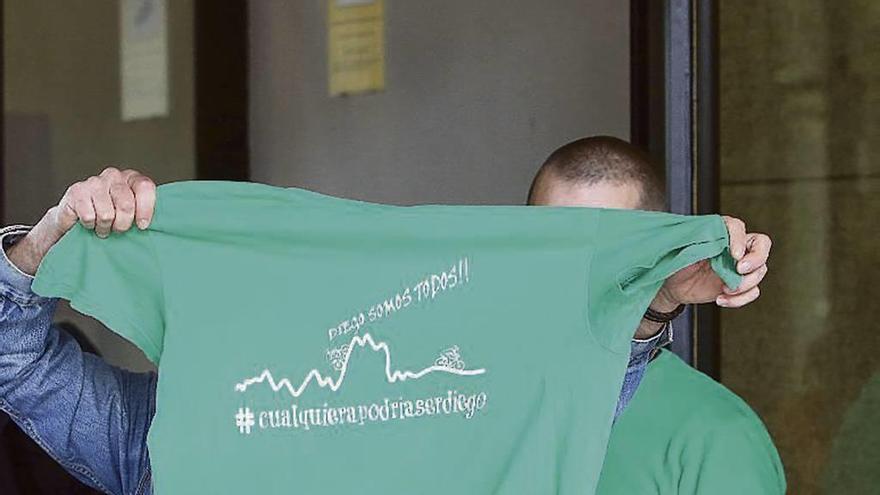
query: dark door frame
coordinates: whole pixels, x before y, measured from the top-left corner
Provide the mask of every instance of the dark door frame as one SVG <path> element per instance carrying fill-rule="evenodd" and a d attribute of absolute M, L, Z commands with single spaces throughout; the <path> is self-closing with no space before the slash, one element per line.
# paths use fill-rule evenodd
<path fill-rule="evenodd" d="M 716 0 L 631 0 L 631 135 L 634 143 L 646 149 L 665 171 L 668 207 L 672 212 L 684 214 L 701 214 L 718 213 L 719 203 L 718 96 L 718 6 Z M 673 323 L 676 335 L 671 349 L 686 361 L 717 379 L 720 375 L 720 353 L 719 312 L 715 305 L 691 306 Z"/>
<path fill-rule="evenodd" d="M 195 122 L 196 178 L 200 179 L 245 181 L 249 179 L 248 84 L 248 64 L 249 56 L 247 2 L 243 0 L 195 0 L 194 5 Z"/>

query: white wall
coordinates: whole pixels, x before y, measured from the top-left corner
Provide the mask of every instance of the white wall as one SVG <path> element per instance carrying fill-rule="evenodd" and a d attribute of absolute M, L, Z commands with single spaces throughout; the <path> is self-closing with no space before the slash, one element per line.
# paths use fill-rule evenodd
<path fill-rule="evenodd" d="M 557 145 L 583 135 L 599 132 L 628 137 L 629 107 L 628 2 L 609 0 L 562 0 L 554 2 L 482 0 L 407 1 L 387 0 L 387 91 L 376 95 L 335 98 L 327 97 L 324 0 L 293 1 L 251 0 L 249 7 L 251 42 L 251 140 L 253 179 L 278 185 L 295 185 L 343 196 L 390 203 L 521 203 L 537 164 Z M 171 55 L 171 114 L 168 118 L 123 124 L 119 120 L 117 0 L 78 0 L 55 4 L 23 0 L 5 2 L 4 25 L 6 148 L 6 223 L 33 222 L 59 198 L 68 184 L 98 172 L 107 162 L 140 167 L 161 182 L 191 178 L 194 172 L 192 69 L 192 1 L 169 1 L 169 44 Z M 59 317 L 77 322 L 111 362 L 135 369 L 150 368 L 138 350 L 91 319 L 64 307 Z"/>
<path fill-rule="evenodd" d="M 251 162 L 253 180 L 280 185 L 305 187 L 330 194 L 389 203 L 522 203 L 535 168 L 557 146 L 575 138 L 598 133 L 629 137 L 629 2 L 614 0 L 503 1 L 499 0 L 386 1 L 387 77 L 385 93 L 331 99 L 327 94 L 325 1 L 250 1 L 251 59 Z"/>
<path fill-rule="evenodd" d="M 34 223 L 58 200 L 70 184 L 96 174 L 109 164 L 139 168 L 160 183 L 193 178 L 195 171 L 193 68 L 193 0 L 168 1 L 168 20 L 170 113 L 167 117 L 123 123 L 120 116 L 118 0 L 67 0 L 60 2 L 45 0 L 7 0 L 3 3 L 4 107 L 5 139 L 4 159 L 5 223 Z M 96 321 L 74 311 L 65 303 L 59 307 L 58 319 L 73 321 L 111 363 L 138 370 L 152 368 L 141 352 Z"/>

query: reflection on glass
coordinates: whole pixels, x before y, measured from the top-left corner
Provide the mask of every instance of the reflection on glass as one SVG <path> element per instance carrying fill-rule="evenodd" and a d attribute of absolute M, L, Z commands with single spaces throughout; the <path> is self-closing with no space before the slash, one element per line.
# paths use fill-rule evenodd
<path fill-rule="evenodd" d="M 774 240 L 770 268 L 759 302 L 745 310 L 722 312 L 722 381 L 741 395 L 761 414 L 776 442 L 786 468 L 790 493 L 805 494 L 872 493 L 880 480 L 880 422 L 880 283 L 880 103 L 880 52 L 876 48 L 880 32 L 880 2 L 783 1 L 769 2 L 721 2 L 721 77 L 722 211 L 746 218 L 752 229 L 768 232 Z"/>

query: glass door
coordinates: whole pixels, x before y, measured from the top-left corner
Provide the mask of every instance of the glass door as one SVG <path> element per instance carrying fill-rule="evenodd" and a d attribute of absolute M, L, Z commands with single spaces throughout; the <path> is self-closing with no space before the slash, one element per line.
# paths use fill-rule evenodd
<path fill-rule="evenodd" d="M 766 2 L 762 1 L 720 2 L 720 169 L 721 211 L 746 218 L 751 228 L 769 233 L 774 240 L 769 271 L 759 300 L 746 309 L 721 313 L 721 379 L 759 412 L 774 437 L 786 468 L 790 492 L 805 495 L 875 493 L 880 485 L 880 269 L 880 54 L 880 5 L 876 2 L 842 2 L 804 1 Z"/>

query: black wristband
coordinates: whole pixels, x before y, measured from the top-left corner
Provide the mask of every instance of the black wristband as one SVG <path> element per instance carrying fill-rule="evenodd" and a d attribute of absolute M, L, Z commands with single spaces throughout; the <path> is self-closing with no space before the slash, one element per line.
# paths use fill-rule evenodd
<path fill-rule="evenodd" d="M 683 312 L 685 308 L 685 304 L 679 304 L 673 311 L 666 313 L 654 310 L 648 307 L 644 315 L 644 319 L 657 323 L 667 323 L 673 320 Z"/>

